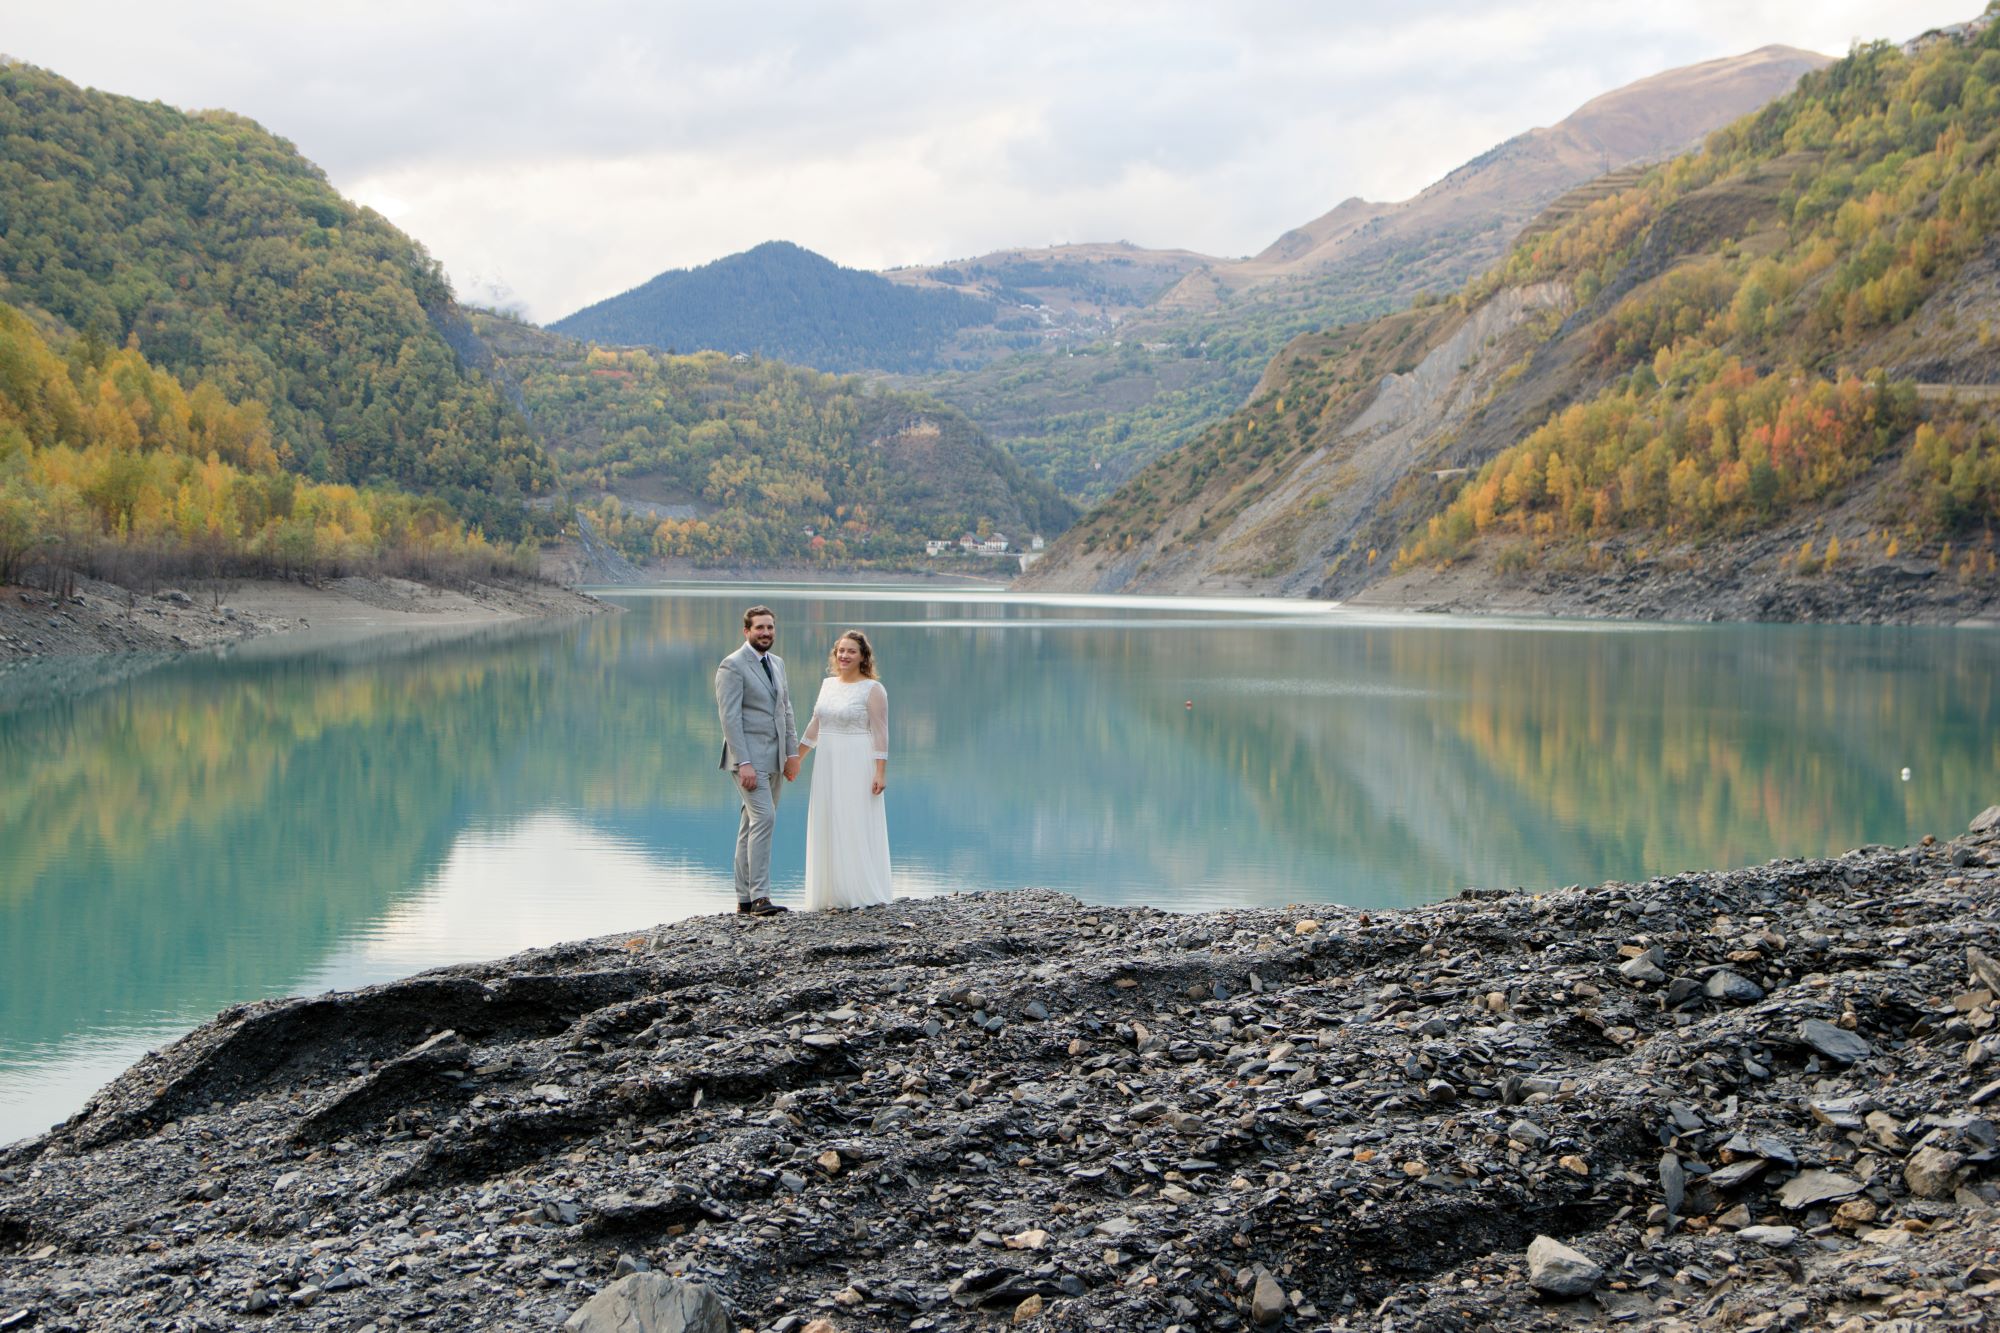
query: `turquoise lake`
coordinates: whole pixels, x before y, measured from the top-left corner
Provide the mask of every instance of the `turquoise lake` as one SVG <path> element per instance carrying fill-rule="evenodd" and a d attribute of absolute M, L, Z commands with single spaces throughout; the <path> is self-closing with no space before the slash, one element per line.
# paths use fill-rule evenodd
<path fill-rule="evenodd" d="M 0 672 L 0 1142 L 40 1132 L 136 1058 L 238 1001 L 362 985 L 439 965 L 728 909 L 736 801 L 721 773 L 710 676 L 751 600 L 774 606 L 803 721 L 829 644 L 841 628 L 864 627 L 876 644 L 891 705 L 889 823 L 900 895 L 1050 886 L 1093 901 L 1186 910 L 1325 901 L 1378 908 L 1439 900 L 1468 887 L 1539 889 L 1950 835 L 2000 796 L 2000 632 L 1839 627 L 1573 625 L 1354 614 L 1313 604 L 1019 597 L 952 590 L 687 586 L 611 593 L 625 615 L 340 642 L 267 641 L 138 671 L 120 661 L 32 662 Z M 785 793 L 775 854 L 779 899 L 799 900 L 806 784 Z"/>

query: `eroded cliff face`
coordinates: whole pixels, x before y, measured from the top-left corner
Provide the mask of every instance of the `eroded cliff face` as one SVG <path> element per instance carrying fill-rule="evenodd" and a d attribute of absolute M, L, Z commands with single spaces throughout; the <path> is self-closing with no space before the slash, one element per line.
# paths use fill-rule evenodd
<path fill-rule="evenodd" d="M 1510 388 L 1541 398 L 1526 373 L 1530 359 L 1573 304 L 1567 284 L 1550 282 L 1503 290 L 1461 319 L 1440 314 L 1425 341 L 1428 349 L 1407 371 L 1383 373 L 1370 390 L 1315 424 L 1308 451 L 1274 465 L 1254 484 L 1257 496 L 1220 526 L 1201 527 L 1202 517 L 1216 507 L 1215 487 L 1202 488 L 1174 506 L 1150 537 L 1127 548 L 1084 550 L 1082 541 L 1067 541 L 1024 578 L 1021 586 L 1056 591 L 1176 593 L 1190 592 L 1304 596 L 1320 587 L 1340 566 L 1368 567 L 1368 538 L 1402 495 L 1424 498 L 1452 482 L 1469 460 L 1460 445 L 1473 417 L 1486 414 Z M 1257 399 L 1287 393 L 1292 365 L 1304 357 L 1280 358 L 1257 391 Z M 1379 548 L 1376 559 L 1385 563 L 1394 549 Z"/>

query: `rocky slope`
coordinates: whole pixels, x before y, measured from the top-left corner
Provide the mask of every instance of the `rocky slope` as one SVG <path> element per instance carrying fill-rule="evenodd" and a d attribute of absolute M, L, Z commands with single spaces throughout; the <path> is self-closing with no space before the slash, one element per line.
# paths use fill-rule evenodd
<path fill-rule="evenodd" d="M 1986 953 L 2000 922 L 2000 807 L 1955 841 L 1527 896 L 1475 892 L 1426 909 L 1369 914 L 1329 906 L 1189 915 L 1089 907 L 1047 891 L 940 898 L 839 915 L 698 919 L 349 992 L 236 1008 L 122 1076 L 65 1126 L 0 1153 L 0 1327 L 60 1329 L 552 1328 L 615 1278 L 644 1268 L 691 1278 L 729 1302 L 735 1326 L 760 1330 L 1554 1328 L 1618 1322 L 1649 1329 L 1972 1327 L 2000 1293 L 1995 1002 L 2000 966 Z"/>
<path fill-rule="evenodd" d="M 1663 169 L 1601 181 L 1554 204 L 1499 266 L 1454 299 L 1293 340 L 1242 409 L 1136 475 L 1067 534 L 1021 583 L 1042 590 L 1310 595 L 1394 606 L 1692 618 L 1892 620 L 1925 624 L 1990 619 L 2000 608 L 1992 541 L 2000 315 L 1999 248 L 1958 209 L 1973 178 L 1999 182 L 1988 155 L 2000 109 L 1970 81 L 1956 101 L 1932 85 L 2000 58 L 1985 27 L 1908 53 L 1870 47 Z M 1881 407 L 1850 432 L 1824 407 L 1840 383 Z M 1890 153 L 1885 135 L 1915 107 L 1931 120 L 1908 134 L 1918 149 Z M 1856 172 L 1880 183 L 1866 210 L 1843 199 Z M 1766 489 L 1756 502 L 1741 478 L 1754 471 Z M 1946 237 L 1899 250 L 1895 237 Z"/>
<path fill-rule="evenodd" d="M 1212 269 L 1216 287 L 1185 281 L 1161 301 L 1195 310 L 1212 303 L 1215 290 L 1240 291 L 1276 281 L 1309 277 L 1344 267 L 1360 274 L 1393 257 L 1400 266 L 1436 266 L 1442 273 L 1467 274 L 1499 258 L 1516 233 L 1563 193 L 1612 171 L 1663 159 L 1698 144 L 1704 135 L 1786 93 L 1805 72 L 1831 64 L 1829 56 L 1773 44 L 1745 54 L 1668 70 L 1595 97 L 1553 126 L 1530 129 L 1459 167 L 1412 198 L 1389 204 L 1350 198 L 1319 218 L 1287 232 L 1256 256 Z"/>

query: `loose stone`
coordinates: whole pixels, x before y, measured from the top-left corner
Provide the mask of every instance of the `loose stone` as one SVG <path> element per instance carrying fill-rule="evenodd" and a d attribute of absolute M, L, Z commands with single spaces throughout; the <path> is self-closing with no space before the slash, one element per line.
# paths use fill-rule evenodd
<path fill-rule="evenodd" d="M 1530 1284 L 1537 1290 L 1550 1295 L 1562 1297 L 1580 1296 L 1592 1290 L 1604 1276 L 1602 1268 L 1580 1252 L 1549 1236 L 1537 1236 L 1527 1249 Z"/>

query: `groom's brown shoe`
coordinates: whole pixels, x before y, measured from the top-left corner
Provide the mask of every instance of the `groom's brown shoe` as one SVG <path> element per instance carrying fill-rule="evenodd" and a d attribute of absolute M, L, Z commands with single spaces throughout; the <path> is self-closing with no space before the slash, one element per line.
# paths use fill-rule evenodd
<path fill-rule="evenodd" d="M 786 913 L 789 909 L 782 905 L 775 904 L 766 896 L 747 903 L 739 903 L 737 910 L 739 914 L 749 914 L 755 916 L 766 916 Z"/>

